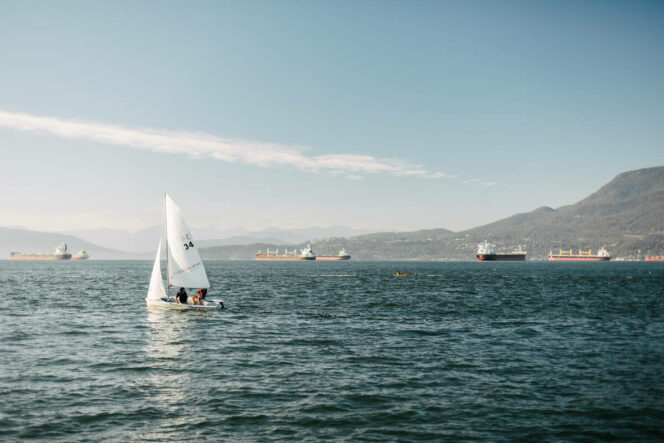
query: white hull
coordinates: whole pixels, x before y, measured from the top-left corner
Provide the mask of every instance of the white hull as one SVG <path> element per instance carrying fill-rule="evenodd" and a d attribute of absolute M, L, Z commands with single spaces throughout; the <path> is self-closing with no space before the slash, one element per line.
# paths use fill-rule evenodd
<path fill-rule="evenodd" d="M 219 309 L 223 307 L 223 303 L 221 300 L 207 301 L 203 301 L 201 305 L 191 303 L 189 299 L 185 304 L 178 303 L 174 301 L 166 301 L 165 299 L 153 300 L 155 299 L 146 298 L 146 300 L 148 307 L 153 308 L 184 311 L 185 310 L 202 310 L 206 311 Z"/>

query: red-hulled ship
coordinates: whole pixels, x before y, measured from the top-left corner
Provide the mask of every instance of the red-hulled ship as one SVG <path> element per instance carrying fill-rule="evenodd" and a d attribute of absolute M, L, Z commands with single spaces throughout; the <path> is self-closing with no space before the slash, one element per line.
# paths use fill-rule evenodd
<path fill-rule="evenodd" d="M 550 251 L 548 259 L 550 261 L 609 261 L 611 258 L 610 254 L 604 248 L 600 248 L 597 254 L 592 254 L 592 250 L 590 249 L 587 251 L 579 250 L 577 254 L 573 254 L 573 250 L 571 249 L 567 251 L 559 249 L 559 254 L 554 254 Z"/>
<path fill-rule="evenodd" d="M 86 260 L 89 258 L 89 254 L 87 254 L 85 250 L 81 249 L 79 252 L 71 257 L 71 260 Z"/>
<path fill-rule="evenodd" d="M 645 259 L 643 260 L 650 262 L 664 262 L 664 256 L 651 256 L 649 257 L 645 257 Z"/>
<path fill-rule="evenodd" d="M 483 243 L 479 244 L 477 254 L 476 256 L 478 261 L 525 261 L 527 252 L 520 249 L 520 247 L 516 250 L 510 253 L 506 253 L 498 254 L 494 252 L 494 245 L 489 243 L 485 240 Z"/>
<path fill-rule="evenodd" d="M 272 251 L 268 248 L 265 254 L 260 252 L 255 254 L 255 260 L 262 261 L 288 261 L 311 260 L 315 260 L 316 256 L 313 252 L 309 244 L 306 248 L 302 249 L 300 254 L 297 254 L 297 250 L 290 251 L 286 250 L 283 254 L 279 254 L 278 249 L 276 251 Z"/>
<path fill-rule="evenodd" d="M 343 249 L 335 256 L 316 256 L 316 260 L 328 260 L 332 261 L 337 260 L 348 260 L 352 257 L 345 251 L 347 250 Z"/>

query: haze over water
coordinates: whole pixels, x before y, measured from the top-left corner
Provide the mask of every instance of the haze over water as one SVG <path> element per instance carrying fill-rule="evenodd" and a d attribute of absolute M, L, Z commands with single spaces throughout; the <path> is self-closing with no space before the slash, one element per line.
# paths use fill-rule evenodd
<path fill-rule="evenodd" d="M 657 263 L 488 263 L 358 262 L 314 263 L 206 262 L 214 297 L 223 296 L 228 309 L 211 313 L 149 311 L 144 303 L 152 262 L 23 263 L 0 261 L 0 281 L 8 297 L 0 315 L 0 439 L 5 440 L 116 441 L 345 439 L 350 440 L 422 440 L 609 439 L 650 441 L 664 438 L 664 293 L 664 267 Z M 415 274 L 411 277 L 391 277 L 396 270 Z"/>

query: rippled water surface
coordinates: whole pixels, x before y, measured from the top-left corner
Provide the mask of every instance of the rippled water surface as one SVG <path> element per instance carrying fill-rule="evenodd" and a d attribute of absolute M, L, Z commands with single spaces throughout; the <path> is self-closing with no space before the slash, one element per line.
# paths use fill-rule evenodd
<path fill-rule="evenodd" d="M 306 262 L 296 263 L 206 262 L 214 297 L 224 298 L 227 309 L 213 313 L 148 311 L 145 300 L 152 262 L 0 262 L 0 276 L 6 304 L 0 312 L 0 440 L 124 441 L 213 440 L 516 440 L 618 439 L 650 441 L 664 437 L 664 263 L 484 263 Z M 413 277 L 391 277 L 395 271 L 414 273 Z"/>

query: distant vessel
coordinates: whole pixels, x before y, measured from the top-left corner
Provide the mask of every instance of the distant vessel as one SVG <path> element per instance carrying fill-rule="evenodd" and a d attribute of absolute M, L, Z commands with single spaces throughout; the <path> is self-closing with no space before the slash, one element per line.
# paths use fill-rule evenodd
<path fill-rule="evenodd" d="M 276 251 L 272 251 L 268 248 L 265 254 L 260 252 L 255 254 L 255 260 L 266 261 L 286 261 L 309 260 L 315 260 L 316 256 L 313 251 L 310 245 L 307 245 L 307 247 L 301 250 L 299 255 L 296 249 L 292 251 L 285 250 L 284 254 L 279 254 L 278 248 Z"/>
<path fill-rule="evenodd" d="M 10 260 L 69 260 L 72 256 L 67 250 L 67 246 L 64 242 L 55 248 L 55 252 L 53 254 L 43 253 L 32 253 L 10 252 Z"/>
<path fill-rule="evenodd" d="M 72 260 L 85 260 L 89 258 L 89 256 L 86 252 L 86 251 L 82 249 L 76 254 L 71 257 Z"/>
<path fill-rule="evenodd" d="M 573 250 L 571 249 L 567 251 L 560 249 L 558 254 L 554 254 L 550 251 L 548 259 L 550 261 L 609 261 L 611 258 L 610 254 L 602 246 L 597 253 L 593 255 L 591 249 L 587 250 L 589 251 L 578 250 L 578 254 L 573 254 Z"/>
<path fill-rule="evenodd" d="M 517 250 L 510 253 L 496 254 L 494 250 L 495 245 L 489 243 L 485 240 L 480 245 L 479 243 L 476 257 L 478 261 L 525 261 L 526 256 L 527 252 L 522 250 L 520 246 Z"/>
<path fill-rule="evenodd" d="M 652 261 L 657 262 L 661 261 L 664 262 L 664 256 L 651 256 L 649 257 L 645 257 L 644 261 Z"/>
<path fill-rule="evenodd" d="M 339 255 L 333 256 L 316 256 L 316 260 L 349 260 L 351 257 L 347 252 L 345 249 L 341 249 L 338 254 Z"/>

